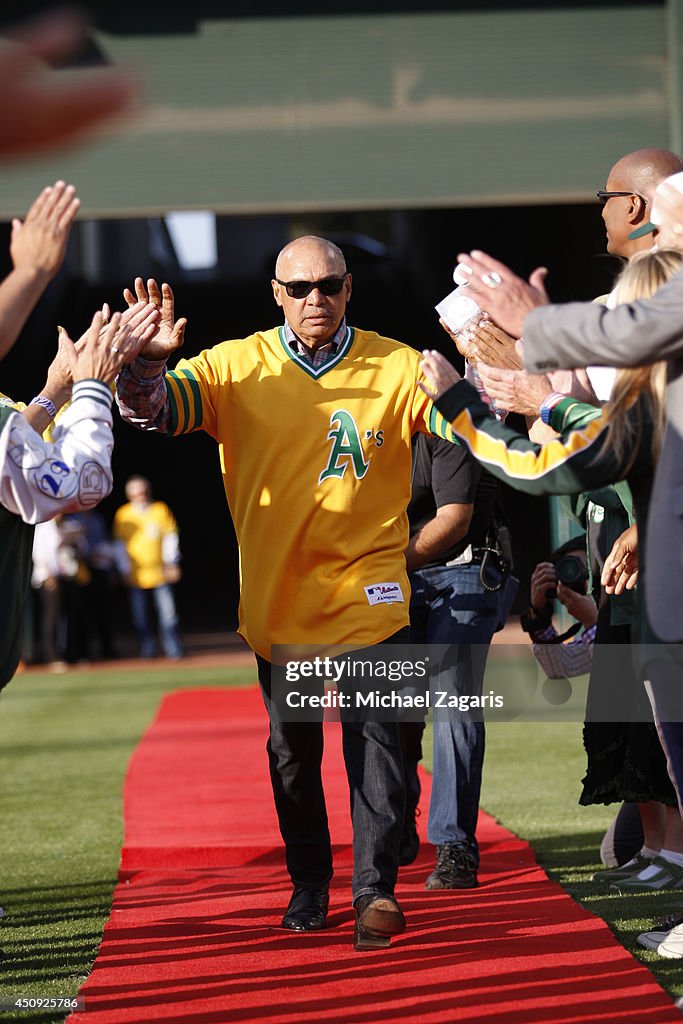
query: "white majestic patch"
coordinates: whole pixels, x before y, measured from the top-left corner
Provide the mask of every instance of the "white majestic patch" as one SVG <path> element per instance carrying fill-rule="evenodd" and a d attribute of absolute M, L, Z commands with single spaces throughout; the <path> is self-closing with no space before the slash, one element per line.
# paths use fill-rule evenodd
<path fill-rule="evenodd" d="M 404 602 L 404 597 L 399 583 L 384 582 L 386 583 L 378 583 L 364 588 L 369 604 L 373 605 L 381 603 L 387 603 Z"/>

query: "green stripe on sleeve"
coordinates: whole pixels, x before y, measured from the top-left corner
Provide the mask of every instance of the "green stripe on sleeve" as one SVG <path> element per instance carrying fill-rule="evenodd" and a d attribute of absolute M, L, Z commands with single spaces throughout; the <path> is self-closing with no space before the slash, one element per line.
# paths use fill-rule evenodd
<path fill-rule="evenodd" d="M 203 420 L 203 409 L 200 388 L 196 379 L 189 369 L 183 369 L 179 371 L 189 383 L 193 398 L 194 412 L 194 420 L 191 425 L 188 423 L 188 430 L 193 430 L 198 429 L 202 426 Z"/>
<path fill-rule="evenodd" d="M 433 403 L 430 408 L 429 425 L 429 429 L 432 434 L 438 436 L 437 421 L 438 413 L 435 405 Z"/>
<path fill-rule="evenodd" d="M 177 388 L 182 402 L 184 421 L 181 426 L 180 432 L 185 433 L 189 431 L 190 427 L 190 411 L 188 398 L 186 394 L 184 384 L 175 371 L 170 371 L 168 375 L 173 381 Z"/>
<path fill-rule="evenodd" d="M 178 410 L 177 401 L 174 393 L 175 381 L 170 380 L 172 374 L 168 373 L 165 378 L 166 390 L 169 403 L 170 423 L 169 421 L 168 434 L 173 435 L 178 434 Z"/>
<path fill-rule="evenodd" d="M 461 441 L 455 433 L 447 419 L 432 405 L 429 422 L 430 431 L 436 436 L 440 436 L 450 442 L 461 446 Z"/>

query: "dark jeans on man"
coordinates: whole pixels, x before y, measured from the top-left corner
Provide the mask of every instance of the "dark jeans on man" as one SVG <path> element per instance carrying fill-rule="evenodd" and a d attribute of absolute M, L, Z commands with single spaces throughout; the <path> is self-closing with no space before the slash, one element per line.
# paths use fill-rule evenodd
<path fill-rule="evenodd" d="M 481 694 L 488 649 L 493 634 L 507 615 L 512 598 L 513 577 L 509 577 L 499 591 L 487 591 L 481 583 L 478 562 L 460 565 L 427 567 L 411 574 L 410 637 L 413 644 L 452 645 L 438 675 L 430 677 L 430 691 L 445 690 L 460 696 Z M 439 709 L 433 711 L 433 751 L 432 788 L 428 824 L 428 840 L 433 845 L 467 843 L 477 863 L 479 852 L 475 834 L 478 815 L 485 743 L 484 717 L 479 709 L 464 711 Z M 419 793 L 417 767 L 423 723 L 401 723 L 405 764 L 408 806 L 416 806 Z"/>
<path fill-rule="evenodd" d="M 398 849 L 403 827 L 405 797 L 403 768 L 397 722 L 377 722 L 353 720 L 341 708 L 343 753 L 349 785 L 353 835 L 354 869 L 352 883 L 353 900 L 370 893 L 393 893 L 398 871 Z M 323 746 L 323 721 L 288 722 L 271 713 L 271 663 L 256 655 L 260 685 L 270 720 L 270 734 L 267 746 L 272 786 L 281 835 L 285 844 L 287 868 L 294 885 L 315 888 L 328 882 L 333 874 L 332 853 L 321 773 Z M 408 643 L 408 632 L 407 628 L 389 638 L 385 643 Z"/>

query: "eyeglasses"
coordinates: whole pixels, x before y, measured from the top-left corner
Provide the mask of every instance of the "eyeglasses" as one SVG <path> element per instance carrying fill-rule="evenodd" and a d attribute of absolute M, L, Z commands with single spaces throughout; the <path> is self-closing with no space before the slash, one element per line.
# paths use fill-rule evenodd
<path fill-rule="evenodd" d="M 645 205 L 647 205 L 647 199 L 639 194 L 638 193 L 622 191 L 610 191 L 600 190 L 595 193 L 601 205 L 605 205 L 608 200 L 613 197 L 625 197 L 635 195 L 642 200 Z"/>
<path fill-rule="evenodd" d="M 333 296 L 339 294 L 349 273 L 345 273 L 342 277 L 331 277 L 316 281 L 293 281 L 287 282 L 276 279 L 278 284 L 282 285 L 286 289 L 288 296 L 298 299 L 303 299 L 309 296 L 312 291 L 318 289 L 324 296 Z"/>

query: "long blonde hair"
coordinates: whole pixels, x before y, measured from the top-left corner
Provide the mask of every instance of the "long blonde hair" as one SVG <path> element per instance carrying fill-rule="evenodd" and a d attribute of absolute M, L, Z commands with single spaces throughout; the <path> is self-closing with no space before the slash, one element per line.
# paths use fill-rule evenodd
<path fill-rule="evenodd" d="M 653 424 L 652 451 L 654 461 L 658 458 L 664 427 L 664 406 L 667 370 L 665 362 L 661 361 L 648 366 L 620 369 L 617 373 L 608 408 L 609 423 L 603 450 L 612 449 L 620 462 L 626 450 L 633 448 L 633 453 L 625 469 L 629 470 L 636 457 L 637 443 L 642 427 L 642 417 L 634 421 L 626 414 L 640 395 L 645 397 Z M 617 282 L 614 294 L 616 305 L 650 297 L 679 270 L 683 269 L 683 253 L 672 248 L 639 253 L 626 265 Z"/>

